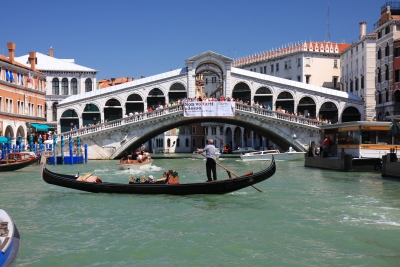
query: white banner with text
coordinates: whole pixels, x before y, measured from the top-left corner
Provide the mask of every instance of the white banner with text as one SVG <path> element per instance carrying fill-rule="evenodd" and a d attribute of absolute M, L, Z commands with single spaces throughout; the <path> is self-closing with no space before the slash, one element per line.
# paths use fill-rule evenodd
<path fill-rule="evenodd" d="M 235 102 L 233 101 L 221 102 L 223 101 L 214 101 L 210 102 L 190 102 L 184 103 L 184 117 L 218 117 L 235 116 Z"/>

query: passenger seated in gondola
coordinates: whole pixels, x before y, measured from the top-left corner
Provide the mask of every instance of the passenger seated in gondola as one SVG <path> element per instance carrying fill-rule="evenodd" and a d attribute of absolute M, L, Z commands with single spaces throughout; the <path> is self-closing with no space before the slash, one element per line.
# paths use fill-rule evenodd
<path fill-rule="evenodd" d="M 86 174 L 82 176 L 80 176 L 76 179 L 77 181 L 92 182 L 100 183 L 103 181 L 97 176 L 95 176 L 90 173 Z"/>
<path fill-rule="evenodd" d="M 158 183 L 173 184 L 179 184 L 179 177 L 177 172 L 172 170 L 167 171 L 169 172 L 164 172 L 163 177 L 164 178 L 158 179 L 154 182 Z"/>

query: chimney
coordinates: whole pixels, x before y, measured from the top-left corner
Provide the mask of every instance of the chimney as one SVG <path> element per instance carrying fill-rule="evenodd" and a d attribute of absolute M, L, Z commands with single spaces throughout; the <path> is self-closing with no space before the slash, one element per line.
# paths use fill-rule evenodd
<path fill-rule="evenodd" d="M 359 39 L 364 38 L 362 37 L 366 36 L 366 31 L 367 23 L 364 21 L 363 21 L 359 23 L 360 27 L 360 34 Z"/>
<path fill-rule="evenodd" d="M 53 48 L 51 47 L 50 47 L 48 56 L 49 55 L 51 57 L 53 57 Z"/>
<path fill-rule="evenodd" d="M 7 43 L 7 45 L 9 53 L 9 57 L 10 61 L 14 61 L 14 54 L 16 46 L 16 44 L 12 42 L 8 42 L 10 43 Z"/>
<path fill-rule="evenodd" d="M 115 84 L 115 80 L 117 80 L 115 78 L 111 78 L 112 86 L 116 85 Z"/>
<path fill-rule="evenodd" d="M 29 52 L 29 59 L 31 67 L 32 70 L 36 70 L 36 52 Z"/>

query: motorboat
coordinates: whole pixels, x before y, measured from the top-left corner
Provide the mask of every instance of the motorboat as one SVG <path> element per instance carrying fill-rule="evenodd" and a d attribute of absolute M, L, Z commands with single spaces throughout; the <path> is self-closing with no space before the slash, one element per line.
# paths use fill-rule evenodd
<path fill-rule="evenodd" d="M 0 161 L 0 172 L 7 171 L 12 171 L 17 170 L 36 163 L 40 160 L 40 157 L 36 156 L 34 152 L 13 152 L 6 155 L 5 158 Z"/>
<path fill-rule="evenodd" d="M 137 160 L 120 160 L 120 163 L 117 164 L 119 170 L 145 170 L 150 169 L 151 165 L 152 167 L 153 159 L 147 159 L 139 163 Z"/>
<path fill-rule="evenodd" d="M 257 150 L 252 147 L 238 147 L 238 150 L 233 150 L 232 153 L 237 154 L 247 153 L 252 152 L 256 152 Z"/>
<path fill-rule="evenodd" d="M 281 153 L 280 152 L 279 150 L 263 150 L 265 151 L 260 151 L 247 153 L 243 154 L 240 156 L 243 162 L 244 161 L 255 161 L 270 160 L 273 158 L 277 161 L 288 161 L 303 160 L 306 152 L 298 152 L 294 151 Z"/>
<path fill-rule="evenodd" d="M 4 210 L 0 208 L 0 266 L 4 267 L 8 267 L 12 266 L 15 262 L 18 256 L 20 247 L 20 236 L 17 228 L 15 224 L 12 220 L 8 213 Z"/>
<path fill-rule="evenodd" d="M 47 183 L 63 187 L 84 191 L 96 193 L 140 194 L 162 194 L 179 195 L 202 194 L 223 194 L 233 192 L 253 185 L 269 178 L 274 174 L 276 170 L 275 162 L 272 158 L 271 164 L 267 168 L 256 173 L 250 172 L 240 176 L 232 178 L 228 171 L 228 178 L 223 180 L 216 180 L 211 182 L 189 183 L 177 183 L 173 184 L 157 183 L 126 183 L 128 184 L 103 182 L 106 178 L 102 177 L 101 182 L 97 182 L 97 176 L 94 182 L 89 182 L 83 179 L 78 180 L 80 176 L 56 173 L 48 170 L 44 165 L 42 171 L 42 179 Z"/>
<path fill-rule="evenodd" d="M 206 158 L 205 156 L 205 152 L 203 152 L 203 149 L 198 149 L 192 153 L 192 158 L 204 159 Z M 220 149 L 217 149 L 215 155 L 216 153 L 216 159 L 219 159 L 219 157 L 221 154 L 219 150 Z"/>

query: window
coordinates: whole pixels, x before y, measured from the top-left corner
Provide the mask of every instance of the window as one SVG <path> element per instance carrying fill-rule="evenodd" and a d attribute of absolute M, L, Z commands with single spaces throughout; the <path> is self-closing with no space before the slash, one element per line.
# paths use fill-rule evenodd
<path fill-rule="evenodd" d="M 178 137 L 176 140 L 176 147 L 180 147 L 180 140 Z"/>
<path fill-rule="evenodd" d="M 69 94 L 68 90 L 69 92 L 68 87 L 68 79 L 64 78 L 62 80 L 62 93 L 63 95 L 67 95 Z"/>
<path fill-rule="evenodd" d="M 334 68 L 337 68 L 338 67 L 337 63 L 337 59 L 335 59 L 334 62 Z"/>
<path fill-rule="evenodd" d="M 216 83 L 216 77 L 212 77 L 212 83 Z"/>
<path fill-rule="evenodd" d="M 378 83 L 381 83 L 381 70 L 382 69 L 378 68 L 378 78 L 377 76 L 378 80 Z"/>
<path fill-rule="evenodd" d="M 389 80 L 389 66 L 387 65 L 384 67 L 386 68 L 385 71 L 385 79 L 386 81 Z"/>
<path fill-rule="evenodd" d="M 271 69 L 271 73 L 275 72 L 274 71 L 274 65 L 272 64 L 270 65 Z"/>
<path fill-rule="evenodd" d="M 351 49 L 351 55 L 353 55 L 353 49 Z"/>
<path fill-rule="evenodd" d="M 6 99 L 6 112 L 11 113 L 13 112 L 13 100 L 11 99 Z"/>
<path fill-rule="evenodd" d="M 169 137 L 167 140 L 167 147 L 170 147 L 171 145 L 171 141 Z"/>
<path fill-rule="evenodd" d="M 394 57 L 399 57 L 400 55 L 400 48 L 394 48 Z"/>
<path fill-rule="evenodd" d="M 264 74 L 268 73 L 267 72 L 267 68 L 268 67 L 264 66 Z"/>
<path fill-rule="evenodd" d="M 3 110 L 3 105 L 2 98 L 0 95 L 0 112 L 4 111 Z"/>
<path fill-rule="evenodd" d="M 71 93 L 72 95 L 76 95 L 78 94 L 77 83 L 77 79 L 73 78 L 71 81 Z"/>
<path fill-rule="evenodd" d="M 386 102 L 389 102 L 389 92 L 387 89 L 385 93 L 386 97 Z"/>
<path fill-rule="evenodd" d="M 195 147 L 196 145 L 196 140 L 194 137 L 192 140 L 192 147 Z"/>
<path fill-rule="evenodd" d="M 382 32 L 380 31 L 378 31 L 378 37 L 377 37 L 379 40 L 382 36 Z"/>
<path fill-rule="evenodd" d="M 53 78 L 52 83 L 52 94 L 55 95 L 59 95 L 59 82 L 58 78 Z"/>
<path fill-rule="evenodd" d="M 364 89 L 364 76 L 361 76 L 361 89 Z"/>
<path fill-rule="evenodd" d="M 185 140 L 185 147 L 189 147 L 189 140 L 187 137 Z"/>
<path fill-rule="evenodd" d="M 350 80 L 350 92 L 353 92 L 353 82 L 354 81 Z"/>
<path fill-rule="evenodd" d="M 85 80 L 85 92 L 89 92 L 92 91 L 92 80 L 88 78 L 88 79 Z"/>
<path fill-rule="evenodd" d="M 306 84 L 309 84 L 310 82 L 310 75 L 306 75 Z"/>
<path fill-rule="evenodd" d="M 291 68 L 291 60 L 289 60 L 288 63 L 288 68 Z"/>
<path fill-rule="evenodd" d="M 381 48 L 379 48 L 377 52 L 377 58 L 380 59 L 381 59 Z"/>
<path fill-rule="evenodd" d="M 287 69 L 288 67 L 287 61 L 285 61 L 284 64 L 284 68 Z"/>
<path fill-rule="evenodd" d="M 216 127 L 212 127 L 211 129 L 211 133 L 212 135 L 216 135 Z"/>
<path fill-rule="evenodd" d="M 355 78 L 355 90 L 358 91 L 358 78 Z"/>
<path fill-rule="evenodd" d="M 208 84 L 208 78 L 206 78 L 205 83 Z"/>
<path fill-rule="evenodd" d="M 279 71 L 279 63 L 276 63 L 276 71 Z"/>
<path fill-rule="evenodd" d="M 333 77 L 333 87 L 336 88 L 337 88 L 337 85 L 338 77 Z"/>
<path fill-rule="evenodd" d="M 37 105 L 38 117 L 43 117 L 43 106 L 41 105 Z"/>
<path fill-rule="evenodd" d="M 385 57 L 389 56 L 389 47 L 388 42 L 385 48 Z"/>
<path fill-rule="evenodd" d="M 23 114 L 23 108 L 24 102 L 18 100 L 17 103 L 17 114 Z"/>
<path fill-rule="evenodd" d="M 310 58 L 306 58 L 306 67 L 310 67 Z"/>
<path fill-rule="evenodd" d="M 398 70 L 395 70 L 395 82 L 400 82 L 400 69 L 396 69 Z"/>
<path fill-rule="evenodd" d="M 192 134 L 196 134 L 196 126 L 192 126 Z"/>
<path fill-rule="evenodd" d="M 260 73 L 263 73 L 263 69 L 264 68 L 260 67 Z"/>
<path fill-rule="evenodd" d="M 298 58 L 297 61 L 297 66 L 301 66 L 301 58 Z"/>
<path fill-rule="evenodd" d="M 253 71 L 253 69 L 250 69 L 250 71 Z"/>
<path fill-rule="evenodd" d="M 3 79 L 2 74 L 2 68 L 0 66 L 0 79 L 4 80 Z"/>
<path fill-rule="evenodd" d="M 382 96 L 380 92 L 378 90 L 378 104 L 381 104 L 382 102 Z"/>
<path fill-rule="evenodd" d="M 356 51 L 357 53 L 358 51 L 358 45 L 355 47 Z"/>
<path fill-rule="evenodd" d="M 300 82 L 301 82 L 301 76 L 297 76 L 297 81 Z"/>
<path fill-rule="evenodd" d="M 385 34 L 389 34 L 390 32 L 390 26 L 388 26 L 390 25 L 386 26 L 385 30 Z"/>

